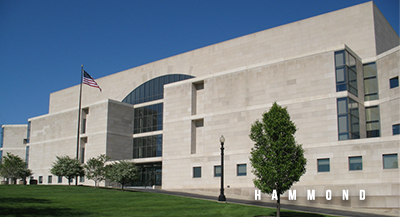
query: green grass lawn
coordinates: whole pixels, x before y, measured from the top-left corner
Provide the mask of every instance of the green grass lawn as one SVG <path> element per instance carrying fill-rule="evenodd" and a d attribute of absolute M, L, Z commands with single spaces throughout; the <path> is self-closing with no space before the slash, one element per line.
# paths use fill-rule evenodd
<path fill-rule="evenodd" d="M 274 216 L 277 211 L 274 209 L 225 203 L 160 194 L 128 191 L 121 191 L 113 189 L 107 189 L 78 186 L 32 185 L 33 186 L 11 185 L 0 185 L 0 216 L 17 216 L 19 217 L 28 216 L 116 216 L 120 217 L 127 216 L 230 216 L 248 216 L 267 215 Z M 281 209 L 281 216 L 320 217 L 325 215 L 287 211 Z"/>

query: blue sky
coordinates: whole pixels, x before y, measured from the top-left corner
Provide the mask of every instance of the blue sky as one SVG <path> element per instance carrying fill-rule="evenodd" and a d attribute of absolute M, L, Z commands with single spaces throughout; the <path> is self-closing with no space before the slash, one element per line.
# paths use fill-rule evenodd
<path fill-rule="evenodd" d="M 362 0 L 282 0 L 278 1 L 264 0 L 135 0 L 127 1 L 115 0 L 0 0 L 0 124 L 26 124 L 27 119 L 48 113 L 49 97 L 50 93 L 79 84 L 81 64 L 96 79 L 104 76 L 178 54 L 252 33 L 366 2 Z M 399 35 L 399 0 L 376 0 L 375 3 L 391 24 Z"/>

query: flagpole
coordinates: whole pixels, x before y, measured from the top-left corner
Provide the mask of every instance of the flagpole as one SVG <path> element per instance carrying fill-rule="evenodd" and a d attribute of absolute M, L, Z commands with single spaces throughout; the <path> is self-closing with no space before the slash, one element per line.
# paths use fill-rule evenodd
<path fill-rule="evenodd" d="M 83 74 L 83 65 L 81 65 L 81 73 L 80 90 L 79 100 L 78 117 L 77 135 L 77 140 L 76 155 L 76 159 L 79 159 L 79 152 L 80 134 L 80 128 L 81 110 L 81 104 L 82 92 Z M 78 181 L 78 177 L 76 177 L 76 181 L 75 183 L 77 186 Z"/>

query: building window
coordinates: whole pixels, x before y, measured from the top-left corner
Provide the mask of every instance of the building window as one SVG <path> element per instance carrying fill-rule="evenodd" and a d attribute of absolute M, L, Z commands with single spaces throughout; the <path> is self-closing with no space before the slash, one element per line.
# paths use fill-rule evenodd
<path fill-rule="evenodd" d="M 29 120 L 27 127 L 27 134 L 26 143 L 29 143 L 30 141 L 30 135 L 31 123 Z"/>
<path fill-rule="evenodd" d="M 180 74 L 172 74 L 170 75 L 166 75 L 155 78 L 148 81 L 144 83 L 136 88 L 121 101 L 126 103 L 133 104 L 133 105 L 142 103 L 156 100 L 164 98 L 163 97 L 163 95 L 164 85 L 167 84 L 188 79 L 193 78 L 193 76 Z"/>
<path fill-rule="evenodd" d="M 42 184 L 43 182 L 43 176 L 39 176 L 39 184 Z"/>
<path fill-rule="evenodd" d="M 80 176 L 80 181 L 78 182 L 84 182 L 85 180 L 85 176 Z"/>
<path fill-rule="evenodd" d="M 319 172 L 330 172 L 330 159 L 328 158 L 326 159 L 317 159 L 318 171 Z"/>
<path fill-rule="evenodd" d="M 1 135 L 0 140 L 1 138 L 0 144 L 0 148 L 4 147 L 3 146 L 4 134 L 4 128 L 1 128 L 1 132 L 0 130 Z"/>
<path fill-rule="evenodd" d="M 371 107 L 367 107 L 365 108 L 366 116 L 366 128 L 367 138 L 378 137 L 380 137 L 380 114 L 379 107 L 377 106 L 373 106 Z"/>
<path fill-rule="evenodd" d="M 48 184 L 51 184 L 52 182 L 52 176 L 50 174 L 48 177 Z"/>
<path fill-rule="evenodd" d="M 358 103 L 350 98 L 345 97 L 347 98 L 338 98 L 337 101 L 338 124 L 338 140 L 358 139 L 360 138 L 359 129 L 359 116 Z"/>
<path fill-rule="evenodd" d="M 384 154 L 383 157 L 383 169 L 397 169 L 398 167 L 398 155 L 396 154 Z"/>
<path fill-rule="evenodd" d="M 58 183 L 62 183 L 62 179 L 63 177 L 62 176 L 58 176 Z"/>
<path fill-rule="evenodd" d="M 399 135 L 400 133 L 400 124 L 394 124 L 396 125 L 392 125 L 392 131 L 393 135 Z"/>
<path fill-rule="evenodd" d="M 193 178 L 201 178 L 201 167 L 193 167 Z"/>
<path fill-rule="evenodd" d="M 87 127 L 87 116 L 89 113 L 89 108 L 84 108 L 86 109 L 82 109 L 82 121 L 81 125 L 82 125 L 81 133 L 84 134 L 86 133 Z"/>
<path fill-rule="evenodd" d="M 364 169 L 362 167 L 362 156 L 358 156 L 356 157 L 349 157 L 349 169 L 350 171 L 355 170 L 360 170 Z"/>
<path fill-rule="evenodd" d="M 238 164 L 237 167 L 237 176 L 246 176 L 247 174 L 247 165 L 245 164 Z"/>
<path fill-rule="evenodd" d="M 157 186 L 161 186 L 162 182 L 162 163 L 160 162 L 155 162 L 157 163 L 152 163 L 136 164 L 138 175 L 137 174 L 138 179 L 132 183 L 131 182 L 132 186 L 151 186 L 155 185 Z"/>
<path fill-rule="evenodd" d="M 221 166 L 214 166 L 214 177 L 221 177 Z"/>
<path fill-rule="evenodd" d="M 162 135 L 155 135 L 153 136 L 141 137 L 133 139 L 133 159 L 140 158 L 157 157 L 161 157 L 162 155 Z"/>
<path fill-rule="evenodd" d="M 399 82 L 398 75 L 397 77 L 391 78 L 390 81 L 390 89 L 395 88 L 399 86 Z"/>
<path fill-rule="evenodd" d="M 336 78 L 336 82 L 337 92 L 343 91 L 347 91 L 355 95 L 356 96 L 358 96 L 357 80 L 356 59 L 353 55 L 349 54 L 350 53 L 344 50 L 342 51 L 335 52 L 335 64 Z"/>
<path fill-rule="evenodd" d="M 377 70 L 376 63 L 374 62 L 372 63 L 364 64 L 363 68 L 364 80 L 364 93 L 365 93 L 364 97 L 365 101 L 375 100 L 379 99 L 378 90 Z"/>
<path fill-rule="evenodd" d="M 134 109 L 134 134 L 141 133 L 156 131 L 162 130 L 163 122 L 163 105 L 164 104 L 161 103 L 148 106 L 147 106 Z"/>
<path fill-rule="evenodd" d="M 26 156 L 25 161 L 28 168 L 29 162 L 29 152 L 30 146 L 26 146 Z"/>

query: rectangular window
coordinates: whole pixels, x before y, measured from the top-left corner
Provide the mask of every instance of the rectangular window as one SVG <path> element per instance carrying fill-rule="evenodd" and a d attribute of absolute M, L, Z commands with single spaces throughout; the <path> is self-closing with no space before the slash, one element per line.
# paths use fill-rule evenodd
<path fill-rule="evenodd" d="M 82 125 L 81 133 L 84 134 L 86 133 L 87 127 L 87 116 L 89 113 L 89 108 L 86 108 L 82 109 L 82 121 L 81 125 Z"/>
<path fill-rule="evenodd" d="M 26 156 L 25 160 L 27 167 L 29 164 L 29 152 L 30 146 L 26 146 Z"/>
<path fill-rule="evenodd" d="M 359 116 L 358 103 L 350 98 L 345 97 L 347 98 L 338 98 L 337 101 L 338 124 L 338 140 L 358 139 L 360 138 L 359 127 Z"/>
<path fill-rule="evenodd" d="M 201 167 L 193 167 L 193 178 L 201 178 Z"/>
<path fill-rule="evenodd" d="M 237 167 L 237 176 L 246 176 L 247 174 L 247 165 L 245 164 L 238 164 Z"/>
<path fill-rule="evenodd" d="M 375 100 L 379 99 L 378 90 L 377 70 L 376 63 L 374 62 L 372 63 L 364 64 L 363 68 L 364 80 L 364 93 L 365 93 L 364 97 L 365 101 Z"/>
<path fill-rule="evenodd" d="M 363 169 L 362 164 L 362 156 L 358 156 L 356 157 L 349 157 L 349 169 L 350 171 L 355 170 L 361 170 Z"/>
<path fill-rule="evenodd" d="M 85 157 L 84 159 L 85 155 L 85 148 L 81 148 L 81 154 L 80 152 L 81 156 L 81 160 L 80 158 L 82 165 L 84 163 Z"/>
<path fill-rule="evenodd" d="M 85 180 L 85 176 L 80 176 L 80 181 L 78 182 L 84 182 Z"/>
<path fill-rule="evenodd" d="M 398 155 L 396 154 L 384 154 L 383 157 L 383 169 L 397 169 L 398 167 Z"/>
<path fill-rule="evenodd" d="M 151 105 L 134 109 L 134 134 L 149 132 L 157 131 L 162 130 L 163 122 L 163 103 L 158 103 L 160 104 Z"/>
<path fill-rule="evenodd" d="M 48 177 L 48 184 L 51 184 L 52 182 L 52 176 L 50 174 Z"/>
<path fill-rule="evenodd" d="M 162 135 L 155 135 L 153 136 L 142 137 L 134 138 L 133 141 L 133 158 L 135 159 L 140 158 L 157 157 L 161 157 L 162 155 Z"/>
<path fill-rule="evenodd" d="M 39 184 L 42 184 L 43 182 L 43 176 L 39 176 Z"/>
<path fill-rule="evenodd" d="M 367 107 L 365 108 L 366 116 L 366 128 L 367 138 L 378 137 L 380 137 L 380 114 L 379 107 L 377 106 L 373 106 L 371 107 Z"/>
<path fill-rule="evenodd" d="M 357 61 L 355 57 L 345 50 L 341 50 L 343 51 L 339 51 L 335 52 L 335 64 L 336 78 L 336 82 L 337 92 L 344 91 L 348 90 L 347 91 L 355 95 L 356 96 L 358 95 L 357 78 L 357 70 L 356 63 Z"/>
<path fill-rule="evenodd" d="M 400 133 L 400 124 L 394 124 L 396 125 L 392 125 L 392 131 L 393 135 L 399 135 Z"/>
<path fill-rule="evenodd" d="M 397 77 L 391 78 L 390 81 L 390 89 L 395 88 L 399 86 L 399 82 L 398 75 Z"/>
<path fill-rule="evenodd" d="M 330 159 L 328 158 L 326 159 L 317 159 L 318 171 L 319 172 L 330 172 Z"/>
<path fill-rule="evenodd" d="M 62 176 L 58 176 L 58 183 L 62 183 L 62 179 L 63 177 Z"/>
<path fill-rule="evenodd" d="M 4 128 L 1 128 L 1 132 L 0 130 L 1 135 L 0 140 L 1 138 L 0 144 L 0 148 L 4 147 L 3 146 L 4 134 Z"/>
<path fill-rule="evenodd" d="M 221 177 L 221 166 L 214 166 L 214 177 Z"/>
<path fill-rule="evenodd" d="M 32 122 L 28 121 L 27 132 L 27 136 L 26 143 L 29 143 L 30 141 L 30 135 L 31 123 Z"/>

